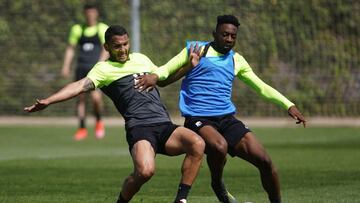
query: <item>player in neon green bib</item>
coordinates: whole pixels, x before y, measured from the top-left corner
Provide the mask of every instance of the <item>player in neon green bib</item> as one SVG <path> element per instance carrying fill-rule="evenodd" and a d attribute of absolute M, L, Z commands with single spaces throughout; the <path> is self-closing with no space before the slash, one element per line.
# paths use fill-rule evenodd
<path fill-rule="evenodd" d="M 157 153 L 172 156 L 185 154 L 181 172 L 182 174 L 177 194 L 175 198 L 175 203 L 186 203 L 186 199 L 199 170 L 204 151 L 205 145 L 204 141 L 195 133 L 187 128 L 175 125 L 171 121 L 165 107 L 161 102 L 159 93 L 156 88 L 141 92 L 134 88 L 135 78 L 140 75 L 147 74 L 156 70 L 157 68 L 148 57 L 139 53 L 129 53 L 130 45 L 128 33 L 123 27 L 114 25 L 108 28 L 106 32 L 106 39 L 105 48 L 110 54 L 109 60 L 102 62 L 98 62 L 95 66 L 85 78 L 69 84 L 56 93 L 44 99 L 38 100 L 34 105 L 24 108 L 25 111 L 30 112 L 39 111 L 54 103 L 60 102 L 74 97 L 82 93 L 91 91 L 98 87 L 111 99 L 119 112 L 125 119 L 126 138 L 129 145 L 129 150 L 133 160 L 134 170 L 125 180 L 118 199 L 118 203 L 127 203 L 153 175 L 155 171 L 155 157 Z"/>
<path fill-rule="evenodd" d="M 86 24 L 76 24 L 72 26 L 69 37 L 64 59 L 62 70 L 62 76 L 66 78 L 69 76 L 70 68 L 71 63 L 75 54 L 75 49 L 77 46 L 77 62 L 75 72 L 75 80 L 79 80 L 85 77 L 94 65 L 99 61 L 103 61 L 109 57 L 103 46 L 105 40 L 104 35 L 108 26 L 105 24 L 97 21 L 98 15 L 98 10 L 96 6 L 92 4 L 86 4 L 84 7 L 84 15 L 86 19 Z M 102 95 L 100 91 L 94 91 L 90 93 L 92 99 L 94 108 L 94 114 L 96 118 L 95 134 L 96 138 L 100 139 L 104 137 L 105 133 L 104 125 L 101 118 L 102 106 L 103 104 L 102 99 Z M 78 96 L 77 110 L 77 114 L 79 121 L 79 127 L 73 138 L 78 141 L 86 138 L 88 134 L 86 127 L 85 98 L 85 93 Z"/>

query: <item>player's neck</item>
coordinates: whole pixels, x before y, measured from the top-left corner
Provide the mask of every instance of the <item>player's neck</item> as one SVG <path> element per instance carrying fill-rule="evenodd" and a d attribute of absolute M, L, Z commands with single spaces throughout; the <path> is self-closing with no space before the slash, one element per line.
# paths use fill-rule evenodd
<path fill-rule="evenodd" d="M 213 42 L 210 42 L 211 47 L 217 52 L 225 55 L 225 54 L 229 53 L 223 50 L 217 45 L 215 41 L 211 41 Z"/>
<path fill-rule="evenodd" d="M 96 26 L 97 25 L 97 21 L 87 21 L 87 26 L 89 27 Z"/>

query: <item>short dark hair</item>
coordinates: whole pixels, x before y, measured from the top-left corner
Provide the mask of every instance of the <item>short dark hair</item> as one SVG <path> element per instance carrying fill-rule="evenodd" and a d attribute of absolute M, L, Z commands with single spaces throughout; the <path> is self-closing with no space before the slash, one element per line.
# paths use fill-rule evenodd
<path fill-rule="evenodd" d="M 127 30 L 123 27 L 119 25 L 112 25 L 109 27 L 108 28 L 105 33 L 105 41 L 106 43 L 110 42 L 110 41 L 112 37 L 112 36 L 116 35 L 120 35 L 121 36 L 126 34 L 127 36 L 128 34 Z"/>
<path fill-rule="evenodd" d="M 97 5 L 93 3 L 86 3 L 85 5 L 84 3 L 83 10 L 94 9 L 98 9 Z"/>
<path fill-rule="evenodd" d="M 241 26 L 240 25 L 239 21 L 238 21 L 237 17 L 236 17 L 233 15 L 219 15 L 221 16 L 217 16 L 217 23 L 216 27 L 217 29 L 220 25 L 225 24 L 231 24 L 237 27 Z"/>

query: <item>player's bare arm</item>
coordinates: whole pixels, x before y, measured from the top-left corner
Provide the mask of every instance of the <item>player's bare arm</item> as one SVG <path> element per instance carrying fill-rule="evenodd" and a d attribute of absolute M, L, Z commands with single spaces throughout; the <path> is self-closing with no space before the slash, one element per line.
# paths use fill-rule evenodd
<path fill-rule="evenodd" d="M 61 71 L 61 73 L 62 77 L 67 78 L 69 77 L 70 73 L 70 69 L 71 63 L 75 54 L 75 46 L 71 45 L 68 45 L 65 52 L 64 60 L 63 65 Z"/>
<path fill-rule="evenodd" d="M 196 46 L 192 45 L 190 46 L 189 55 L 189 62 L 180 68 L 174 73 L 170 75 L 167 79 L 162 81 L 158 81 L 158 76 L 155 74 L 150 74 L 138 76 L 135 80 L 135 88 L 139 89 L 139 91 L 148 90 L 149 90 L 157 85 L 161 86 L 159 87 L 164 87 L 174 82 L 175 82 L 184 76 L 189 70 L 197 65 L 202 55 L 202 46 L 199 46 L 196 42 Z"/>
<path fill-rule="evenodd" d="M 39 111 L 44 109 L 51 104 L 52 104 L 64 101 L 72 98 L 82 93 L 87 92 L 88 92 L 95 89 L 94 83 L 88 78 L 86 77 L 78 81 L 71 83 L 70 83 L 57 92 L 47 98 L 43 99 L 37 99 L 35 104 L 32 105 L 24 108 L 24 111 L 29 112 L 34 112 Z"/>
<path fill-rule="evenodd" d="M 288 110 L 288 114 L 298 122 L 295 123 L 299 124 L 302 123 L 305 128 L 306 126 L 306 122 L 305 118 L 297 108 L 296 106 L 291 106 Z"/>

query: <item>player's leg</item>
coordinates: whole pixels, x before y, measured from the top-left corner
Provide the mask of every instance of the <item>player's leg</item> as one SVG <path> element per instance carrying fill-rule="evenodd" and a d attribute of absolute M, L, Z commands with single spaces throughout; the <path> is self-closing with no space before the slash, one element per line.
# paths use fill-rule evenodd
<path fill-rule="evenodd" d="M 281 199 L 280 190 L 280 184 L 278 174 L 276 169 L 272 162 L 270 157 L 265 150 L 262 144 L 256 139 L 255 135 L 251 132 L 247 132 L 245 135 L 235 147 L 235 155 L 251 163 L 258 168 L 259 172 L 260 172 L 261 180 L 263 187 L 267 193 L 271 203 L 280 203 Z"/>
<path fill-rule="evenodd" d="M 102 95 L 101 91 L 97 90 L 91 92 L 91 96 L 93 104 L 93 108 L 94 114 L 96 117 L 97 121 L 101 120 L 101 116 L 103 108 L 103 104 Z"/>
<path fill-rule="evenodd" d="M 85 121 L 86 114 L 85 97 L 86 97 L 85 93 L 81 93 L 83 94 L 78 95 L 77 108 L 77 114 L 80 121 L 79 126 L 81 128 L 86 128 Z"/>
<path fill-rule="evenodd" d="M 182 175 L 177 195 L 175 199 L 175 202 L 185 201 L 187 197 L 189 191 L 197 175 L 200 168 L 201 163 L 204 152 L 205 144 L 201 137 L 192 131 L 186 128 L 182 127 L 178 127 L 173 131 L 168 139 L 165 144 L 165 150 L 166 154 L 173 156 L 185 153 L 186 154 L 181 169 Z"/>
<path fill-rule="evenodd" d="M 85 103 L 85 93 L 78 95 L 77 108 L 76 106 L 77 111 L 77 115 L 79 122 L 79 127 L 77 131 L 74 136 L 74 139 L 78 141 L 86 138 L 88 134 L 87 131 L 85 121 L 86 113 L 85 108 L 86 110 Z"/>
<path fill-rule="evenodd" d="M 77 104 L 76 105 L 77 115 L 79 122 L 79 127 L 77 131 L 74 136 L 74 139 L 78 141 L 86 138 L 88 134 L 86 127 L 86 109 L 85 102 L 86 94 L 84 93 L 78 96 Z M 75 69 L 75 81 L 77 81 L 85 77 L 88 71 L 88 70 L 83 67 L 79 66 Z"/>
<path fill-rule="evenodd" d="M 226 159 L 228 148 L 227 142 L 221 134 L 213 127 L 209 125 L 206 125 L 199 130 L 199 133 L 204 140 L 206 144 L 207 163 L 211 173 L 211 184 L 212 188 L 216 195 L 219 201 L 226 203 L 228 202 L 233 203 L 231 202 L 236 202 L 235 198 L 228 192 L 222 179 L 223 174 L 223 170 L 226 163 Z"/>
<path fill-rule="evenodd" d="M 223 169 L 226 162 L 227 149 L 227 145 L 226 141 L 222 136 L 214 127 L 210 126 L 203 126 L 199 131 L 200 136 L 203 138 L 206 144 L 207 163 L 211 172 L 211 178 L 212 182 L 219 183 L 221 182 L 222 178 Z"/>
<path fill-rule="evenodd" d="M 105 135 L 105 131 L 104 124 L 101 117 L 102 113 L 103 107 L 102 93 L 98 90 L 96 90 L 91 92 L 91 96 L 93 104 L 93 108 L 94 114 L 96 118 L 95 132 L 96 138 L 100 139 L 104 137 Z"/>
<path fill-rule="evenodd" d="M 131 199 L 140 189 L 142 185 L 150 179 L 153 175 L 155 171 L 155 153 L 153 148 L 149 141 L 145 140 L 140 140 L 134 144 L 131 153 L 133 161 L 134 167 L 134 171 L 126 179 L 123 184 L 122 189 L 119 196 L 118 203 L 125 203 L 131 200 Z"/>
<path fill-rule="evenodd" d="M 225 166 L 228 147 L 227 142 L 221 134 L 212 126 L 217 126 L 218 124 L 217 118 L 187 117 L 184 124 L 186 127 L 191 129 L 199 134 L 204 140 L 206 145 L 205 150 L 206 155 L 207 153 L 207 163 L 211 173 L 211 186 L 220 202 L 236 202 L 235 198 L 227 191 L 222 179 L 224 164 Z"/>

